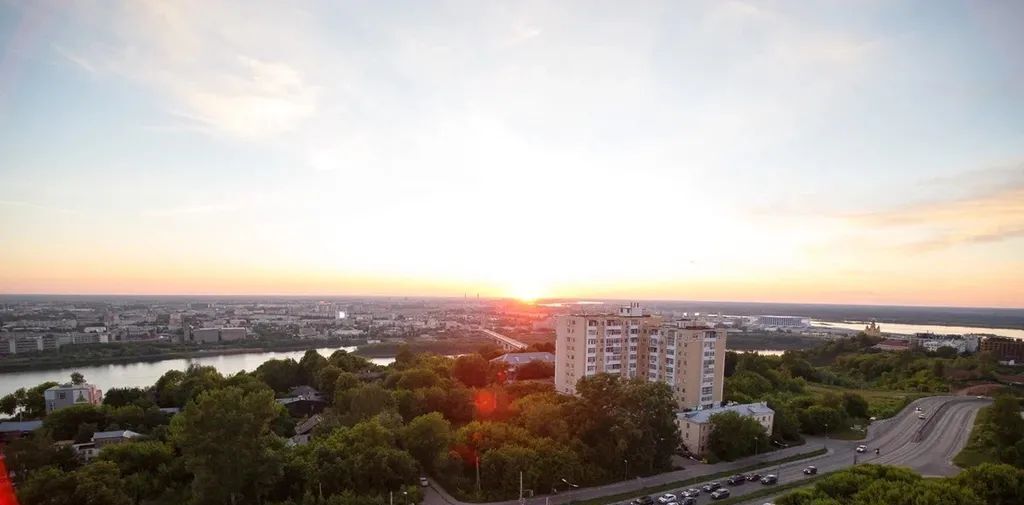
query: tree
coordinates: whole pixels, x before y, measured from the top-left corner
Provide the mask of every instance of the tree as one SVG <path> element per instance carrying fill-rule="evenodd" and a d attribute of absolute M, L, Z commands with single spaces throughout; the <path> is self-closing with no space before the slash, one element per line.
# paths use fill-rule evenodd
<path fill-rule="evenodd" d="M 748 416 L 743 416 L 735 412 L 729 411 L 712 415 L 709 421 L 711 425 L 711 432 L 708 445 L 709 449 L 717 458 L 728 461 L 753 454 L 760 448 L 767 448 L 768 443 L 766 430 L 763 425 L 753 418 Z"/>
<path fill-rule="evenodd" d="M 269 485 L 281 472 L 280 460 L 274 450 L 280 446 L 280 439 L 271 432 L 271 424 L 280 414 L 282 407 L 274 401 L 273 394 L 268 390 L 246 392 L 234 386 L 202 393 L 197 400 L 188 404 L 182 412 L 173 418 L 171 426 L 171 439 L 180 450 L 186 467 L 194 476 L 192 488 L 196 503 L 203 504 L 246 503 L 259 500 L 266 492 Z"/>
<path fill-rule="evenodd" d="M 3 398 L 0 398 L 0 412 L 9 416 L 14 414 L 18 406 L 18 399 L 13 393 L 5 395 Z"/>
<path fill-rule="evenodd" d="M 115 464 L 123 477 L 126 488 L 134 503 L 138 503 L 143 499 L 154 499 L 163 492 L 164 488 L 176 484 L 172 482 L 166 482 L 164 474 L 168 465 L 171 465 L 174 459 L 174 453 L 170 446 L 158 441 L 142 441 L 131 443 L 109 445 L 102 450 L 98 459 L 102 461 L 109 461 Z"/>
<path fill-rule="evenodd" d="M 108 425 L 108 418 L 102 408 L 89 404 L 79 404 L 54 411 L 44 419 L 43 428 L 51 435 L 54 440 L 65 440 L 74 438 L 80 431 L 80 426 L 88 424 L 95 432 L 100 427 Z"/>
<path fill-rule="evenodd" d="M 438 412 L 433 412 L 415 418 L 404 427 L 401 433 L 402 446 L 426 469 L 431 470 L 439 456 L 448 448 L 452 436 L 450 423 Z"/>
<path fill-rule="evenodd" d="M 845 421 L 843 413 L 837 409 L 820 405 L 812 405 L 800 413 L 800 420 L 803 433 L 818 434 L 828 433 L 844 427 Z"/>
<path fill-rule="evenodd" d="M 800 437 L 800 421 L 794 409 L 788 405 L 768 403 L 775 412 L 773 422 L 773 430 L 772 437 L 779 440 L 798 440 Z"/>
<path fill-rule="evenodd" d="M 108 389 L 104 395 L 103 404 L 114 407 L 121 407 L 133 404 L 137 404 L 141 406 L 146 406 L 154 404 L 148 398 L 147 391 L 141 388 L 115 388 Z"/>
<path fill-rule="evenodd" d="M 990 421 L 999 444 L 1004 447 L 1011 447 L 1024 437 L 1024 420 L 1021 416 L 1020 405 L 1016 398 L 1008 395 L 1001 395 L 996 397 L 990 412 Z"/>
<path fill-rule="evenodd" d="M 70 376 L 72 384 L 76 385 L 80 385 L 85 383 L 85 379 L 82 373 L 77 372 L 73 372 Z"/>
<path fill-rule="evenodd" d="M 988 505 L 1010 505 L 1019 504 L 1021 497 L 1024 497 L 1024 471 L 1008 465 L 983 464 L 965 470 L 957 476 L 955 480 L 958 484 L 971 490 Z"/>
<path fill-rule="evenodd" d="M 328 360 L 315 350 L 311 350 L 306 351 L 300 360 L 299 364 L 301 379 L 306 385 L 313 385 L 317 380 L 319 372 L 328 365 Z"/>
<path fill-rule="evenodd" d="M 361 386 L 338 394 L 347 397 L 347 403 L 344 399 L 337 407 L 344 414 L 348 424 L 353 424 L 368 419 L 386 411 L 396 410 L 397 403 L 391 392 L 375 384 Z"/>
<path fill-rule="evenodd" d="M 117 466 L 109 462 L 101 461 L 87 465 L 81 469 L 73 472 L 68 472 L 52 467 L 45 468 L 33 474 L 18 490 L 18 496 L 22 505 L 131 505 L 131 499 L 124 490 L 124 483 L 120 476 Z"/>
<path fill-rule="evenodd" d="M 292 359 L 287 359 L 281 360 L 276 359 L 269 360 L 260 365 L 255 371 L 257 377 L 272 388 L 275 392 L 286 392 L 290 389 L 300 385 L 304 382 L 303 371 L 298 363 Z"/>
<path fill-rule="evenodd" d="M 478 354 L 466 354 L 455 359 L 452 369 L 452 378 L 458 380 L 463 384 L 470 387 L 481 387 L 485 386 L 489 383 L 490 373 L 490 363 Z"/>
<path fill-rule="evenodd" d="M 849 417 L 865 419 L 869 417 L 869 406 L 867 400 L 862 396 L 858 394 L 850 392 L 844 392 L 842 396 L 843 408 Z"/>

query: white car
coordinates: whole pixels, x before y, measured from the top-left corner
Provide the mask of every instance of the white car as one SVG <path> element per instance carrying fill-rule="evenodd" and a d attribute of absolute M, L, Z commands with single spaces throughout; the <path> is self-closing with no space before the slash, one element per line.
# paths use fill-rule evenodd
<path fill-rule="evenodd" d="M 668 493 L 658 498 L 658 502 L 664 504 L 677 501 L 676 500 L 676 495 L 669 493 Z"/>
<path fill-rule="evenodd" d="M 867 451 L 867 446 L 865 445 L 860 445 L 856 447 L 856 452 L 861 453 L 863 453 Z"/>
<path fill-rule="evenodd" d="M 700 490 L 696 488 L 689 488 L 682 492 L 682 496 L 687 498 L 696 497 L 700 495 Z"/>
<path fill-rule="evenodd" d="M 429 487 L 429 482 L 427 478 L 427 477 L 422 476 L 419 478 L 419 482 L 422 487 Z"/>
<path fill-rule="evenodd" d="M 926 419 L 926 417 L 923 413 L 919 413 L 917 417 L 918 417 L 918 419 L 922 420 Z"/>

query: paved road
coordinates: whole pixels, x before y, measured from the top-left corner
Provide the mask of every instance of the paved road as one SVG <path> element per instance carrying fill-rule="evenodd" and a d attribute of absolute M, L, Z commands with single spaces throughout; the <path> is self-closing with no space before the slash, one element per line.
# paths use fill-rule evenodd
<path fill-rule="evenodd" d="M 813 458 L 763 469 L 759 473 L 776 473 L 780 483 L 789 483 L 807 478 L 801 471 L 808 465 L 815 465 L 822 474 L 852 466 L 855 462 L 906 466 L 927 476 L 943 476 L 956 474 L 958 470 L 950 461 L 965 444 L 978 409 L 988 404 L 990 400 L 956 396 L 920 398 L 892 418 L 873 423 L 864 441 L 852 441 L 809 439 L 807 445 L 771 453 L 760 460 L 778 459 L 787 455 L 813 450 L 814 444 L 826 444 L 829 453 Z M 671 472 L 639 480 L 626 481 L 526 500 L 527 505 L 542 505 L 548 497 L 550 505 L 559 505 L 574 501 L 638 490 L 644 487 L 696 477 L 748 466 L 755 461 L 748 458 L 741 461 L 711 465 L 696 465 L 681 471 Z M 432 486 L 425 494 L 425 505 L 464 505 L 442 491 Z M 762 488 L 759 483 L 747 483 L 731 488 L 732 496 L 740 496 Z M 701 505 L 713 503 L 710 497 L 702 493 L 698 500 Z M 870 449 L 864 454 L 855 453 L 855 447 L 863 443 Z M 914 407 L 921 407 L 926 417 L 925 421 L 918 419 Z M 487 505 L 515 505 L 519 501 L 511 500 Z M 771 498 L 761 498 L 750 503 L 766 503 Z M 875 447 L 880 449 L 879 456 L 874 454 Z"/>

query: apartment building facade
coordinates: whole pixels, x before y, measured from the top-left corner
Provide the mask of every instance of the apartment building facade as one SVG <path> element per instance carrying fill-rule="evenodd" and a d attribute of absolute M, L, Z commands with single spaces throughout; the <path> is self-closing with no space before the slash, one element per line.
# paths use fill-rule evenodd
<path fill-rule="evenodd" d="M 102 401 L 103 395 L 101 390 L 95 386 L 87 383 L 79 384 L 66 383 L 62 385 L 52 387 L 44 391 L 44 396 L 46 412 L 50 413 L 56 410 L 80 404 L 85 404 L 100 405 Z"/>
<path fill-rule="evenodd" d="M 724 329 L 714 329 L 691 320 L 666 321 L 661 316 L 645 314 L 639 304 L 635 303 L 621 308 L 617 314 L 577 314 L 558 316 L 556 324 L 555 386 L 558 392 L 575 395 L 577 382 L 584 377 L 605 373 L 655 382 L 664 382 L 670 386 L 680 407 L 693 409 L 713 407 L 722 397 L 726 337 Z"/>

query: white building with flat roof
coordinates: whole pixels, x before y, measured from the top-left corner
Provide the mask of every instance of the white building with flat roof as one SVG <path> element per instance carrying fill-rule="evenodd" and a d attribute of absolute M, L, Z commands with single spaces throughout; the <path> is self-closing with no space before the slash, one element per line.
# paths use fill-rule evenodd
<path fill-rule="evenodd" d="M 774 410 L 768 407 L 765 402 L 729 405 L 720 407 L 682 412 L 678 412 L 676 421 L 684 447 L 691 453 L 698 456 L 707 454 L 709 439 L 713 427 L 710 421 L 712 416 L 726 412 L 735 412 L 742 416 L 753 418 L 763 426 L 767 434 L 771 434 L 773 429 L 774 415 Z"/>

